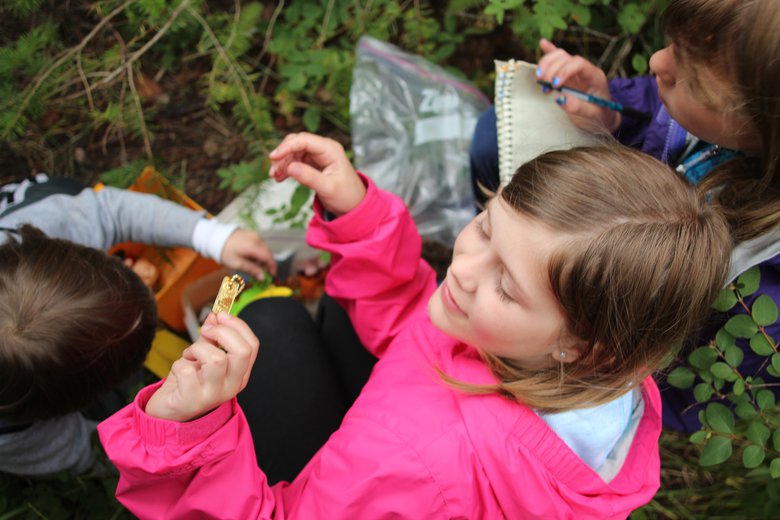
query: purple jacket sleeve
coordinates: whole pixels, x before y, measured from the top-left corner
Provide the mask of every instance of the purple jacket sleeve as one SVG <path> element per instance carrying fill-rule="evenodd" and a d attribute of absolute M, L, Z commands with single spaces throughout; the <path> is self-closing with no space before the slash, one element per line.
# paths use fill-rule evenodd
<path fill-rule="evenodd" d="M 373 181 L 361 175 L 367 187 L 367 195 L 359 205 L 348 213 L 327 223 L 322 217 L 322 207 L 315 199 L 315 216 L 310 224 L 307 238 L 309 245 L 332 253 L 331 267 L 326 280 L 326 292 L 345 308 L 362 342 L 374 355 L 381 357 L 388 345 L 415 311 L 426 305 L 436 286 L 435 274 L 431 267 L 421 259 L 421 239 L 412 218 L 401 199 L 377 188 Z"/>
<path fill-rule="evenodd" d="M 669 137 L 670 126 L 673 122 L 666 111 L 658 94 L 656 79 L 648 75 L 634 78 L 614 78 L 609 81 L 610 94 L 614 100 L 622 104 L 651 114 L 652 119 L 648 122 L 625 116 L 621 117 L 621 124 L 615 135 L 620 142 L 628 146 L 639 149 L 661 160 L 667 160 L 664 157 L 665 149 L 669 147 Z M 679 146 L 675 141 L 674 145 Z"/>

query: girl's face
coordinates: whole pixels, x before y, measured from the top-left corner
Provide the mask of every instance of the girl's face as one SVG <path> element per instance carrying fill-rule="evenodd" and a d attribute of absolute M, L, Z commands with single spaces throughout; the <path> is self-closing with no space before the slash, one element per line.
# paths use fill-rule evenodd
<path fill-rule="evenodd" d="M 743 150 L 754 150 L 760 148 L 760 140 L 757 133 L 741 114 L 729 107 L 726 96 L 734 90 L 732 85 L 707 67 L 697 72 L 678 69 L 672 44 L 652 54 L 649 65 L 656 77 L 659 94 L 668 112 L 682 127 L 702 140 L 729 148 Z"/>
<path fill-rule="evenodd" d="M 545 368 L 561 361 L 569 362 L 576 358 L 575 340 L 567 334 L 564 314 L 551 288 L 547 271 L 549 255 L 566 237 L 515 211 L 501 197 L 494 197 L 483 212 L 474 219 L 459 235 L 454 246 L 453 258 L 445 279 L 429 301 L 429 312 L 433 324 L 448 335 L 525 368 Z M 563 359 L 560 355 L 562 351 L 567 354 Z"/>

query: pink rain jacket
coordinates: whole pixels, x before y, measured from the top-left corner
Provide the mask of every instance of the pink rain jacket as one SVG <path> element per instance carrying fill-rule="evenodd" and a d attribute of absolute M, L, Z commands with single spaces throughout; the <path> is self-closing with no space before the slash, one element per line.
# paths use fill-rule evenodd
<path fill-rule="evenodd" d="M 644 413 L 622 469 L 612 481 L 606 484 L 528 407 L 496 395 L 468 395 L 446 386 L 436 369 L 462 381 L 485 384 L 496 381 L 473 348 L 438 332 L 428 319 L 426 303 L 436 286 L 434 271 L 420 259 L 421 240 L 403 202 L 366 180 L 368 193 L 364 201 L 351 212 L 328 223 L 316 215 L 307 235 L 312 246 L 332 252 L 332 267 L 327 280 L 327 291 L 344 304 L 365 346 L 380 358 L 365 388 L 337 430 L 293 482 L 268 486 L 263 472 L 258 468 L 247 422 L 235 399 L 196 421 L 180 423 L 152 418 L 142 411 L 157 385 L 142 390 L 134 402 L 98 426 L 100 438 L 109 456 L 121 473 L 116 497 L 140 518 L 311 519 L 442 518 L 477 519 L 517 519 L 548 518 L 595 519 L 624 518 L 634 509 L 648 502 L 659 487 L 660 471 L 658 440 L 661 431 L 660 400 L 656 386 L 649 377 L 643 384 Z M 262 363 L 262 346 L 257 362 Z"/>

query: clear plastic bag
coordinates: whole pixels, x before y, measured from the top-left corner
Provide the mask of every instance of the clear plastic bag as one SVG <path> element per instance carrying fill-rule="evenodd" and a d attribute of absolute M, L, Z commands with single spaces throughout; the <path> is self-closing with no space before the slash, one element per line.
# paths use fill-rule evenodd
<path fill-rule="evenodd" d="M 489 100 L 474 86 L 419 56 L 406 53 L 390 44 L 365 36 L 359 42 L 350 96 L 351 132 L 356 167 L 369 176 L 382 188 L 399 195 L 406 203 L 423 238 L 451 247 L 457 234 L 474 216 L 474 203 L 469 174 L 469 148 L 477 118 L 489 105 Z"/>

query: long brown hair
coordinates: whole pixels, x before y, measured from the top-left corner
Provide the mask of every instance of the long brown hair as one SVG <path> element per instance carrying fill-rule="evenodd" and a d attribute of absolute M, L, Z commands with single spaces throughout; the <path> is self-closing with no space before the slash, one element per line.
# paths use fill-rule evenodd
<path fill-rule="evenodd" d="M 681 66 L 686 67 L 694 74 L 703 67 L 718 71 L 734 85 L 733 104 L 729 109 L 736 110 L 760 135 L 761 147 L 759 156 L 748 156 L 728 162 L 710 173 L 699 186 L 702 191 L 716 194 L 716 200 L 727 218 L 734 237 L 738 242 L 761 235 L 780 224 L 780 104 L 780 3 L 776 0 L 671 0 L 665 13 L 665 33 L 673 45 L 675 56 Z"/>
<path fill-rule="evenodd" d="M 138 277 L 117 258 L 110 257 L 101 251 L 64 240 L 49 238 L 31 225 L 20 228 L 20 241 L 10 237 L 0 248 L 0 416 L 15 421 L 29 421 L 51 417 L 77 410 L 118 384 L 141 365 L 150 348 L 157 324 L 156 306 L 153 295 Z"/>
<path fill-rule="evenodd" d="M 722 285 L 728 265 L 731 239 L 723 216 L 661 162 L 641 152 L 615 144 L 611 146 L 577 148 L 566 151 L 549 152 L 521 166 L 499 195 L 509 207 L 571 238 L 552 255 L 548 269 L 550 283 L 566 318 L 568 331 L 587 345 L 576 360 L 545 369 L 523 369 L 490 355 L 483 354 L 500 382 L 497 386 L 477 389 L 502 393 L 543 411 L 560 411 L 604 403 L 628 391 L 657 368 L 704 317 Z M 455 384 L 471 391 L 476 388 Z"/>

